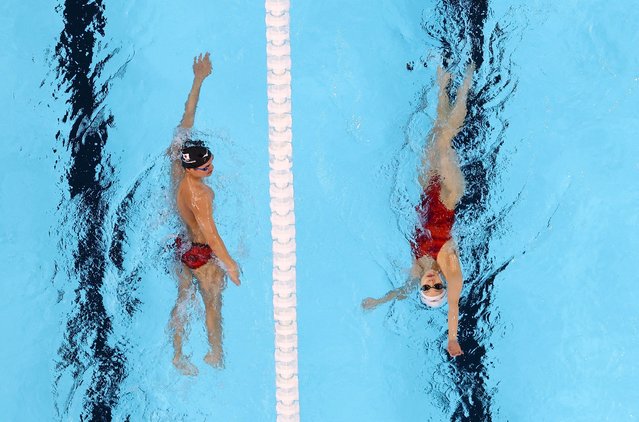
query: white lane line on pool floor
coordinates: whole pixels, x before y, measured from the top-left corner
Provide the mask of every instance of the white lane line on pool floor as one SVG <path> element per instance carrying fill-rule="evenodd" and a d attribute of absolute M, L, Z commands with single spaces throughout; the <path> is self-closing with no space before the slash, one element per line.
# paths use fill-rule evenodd
<path fill-rule="evenodd" d="M 291 70 L 289 23 L 290 0 L 266 0 L 267 80 L 269 135 L 269 160 L 270 202 L 273 246 L 273 298 L 275 333 L 276 411 L 278 422 L 300 421 L 298 378 L 296 300 L 296 257 L 295 224 L 292 161 Z"/>

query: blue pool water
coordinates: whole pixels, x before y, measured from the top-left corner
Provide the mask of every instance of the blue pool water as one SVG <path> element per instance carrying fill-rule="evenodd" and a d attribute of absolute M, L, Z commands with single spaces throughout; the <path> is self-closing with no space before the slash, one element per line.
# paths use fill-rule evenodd
<path fill-rule="evenodd" d="M 638 247 L 638 193 L 639 61 L 636 56 L 638 10 L 629 2 L 471 1 L 327 2 L 292 2 L 291 25 L 295 194 L 296 198 L 300 408 L 304 421 L 513 421 L 634 421 L 639 415 L 637 290 L 634 273 Z M 2 149 L 0 266 L 4 289 L 0 303 L 3 339 L 0 357 L 0 420 L 258 421 L 275 419 L 268 170 L 264 7 L 258 2 L 195 3 L 178 7 L 146 1 L 61 2 L 43 7 L 11 0 L 2 6 L 0 81 Z M 168 167 L 162 155 L 179 120 L 190 85 L 192 56 L 205 49 L 211 51 L 215 70 L 203 88 L 195 124 L 216 153 L 216 217 L 222 237 L 244 269 L 243 286 L 228 286 L 223 300 L 226 369 L 214 372 L 200 361 L 206 350 L 202 305 L 194 305 L 187 351 L 201 370 L 197 378 L 183 378 L 171 366 L 172 349 L 167 324 L 176 293 L 165 246 L 177 226 L 168 201 Z M 478 66 L 466 127 L 455 142 L 468 183 L 456 226 L 466 284 L 461 304 L 460 339 L 466 355 L 451 362 L 444 350 L 446 311 L 425 311 L 414 298 L 365 313 L 359 308 L 363 297 L 380 295 L 404 282 L 410 263 L 409 235 L 418 194 L 416 177 L 419 154 L 435 113 L 435 67 L 444 58 L 456 76 L 470 57 Z"/>

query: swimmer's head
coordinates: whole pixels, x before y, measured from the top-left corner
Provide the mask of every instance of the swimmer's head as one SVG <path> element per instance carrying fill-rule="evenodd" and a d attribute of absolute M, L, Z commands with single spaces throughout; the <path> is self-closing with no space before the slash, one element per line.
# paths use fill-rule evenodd
<path fill-rule="evenodd" d="M 212 159 L 213 161 L 213 155 L 209 149 L 200 141 L 187 141 L 181 152 L 181 161 L 183 168 L 192 175 L 199 178 L 209 176 L 213 170 Z"/>
<path fill-rule="evenodd" d="M 419 297 L 421 302 L 428 307 L 436 308 L 445 304 L 447 297 L 447 291 L 440 274 L 440 269 L 436 261 L 430 257 L 424 256 L 414 262 L 412 273 L 415 278 L 420 277 Z"/>
<path fill-rule="evenodd" d="M 447 291 L 439 273 L 432 269 L 424 272 L 420 280 L 420 285 L 419 296 L 422 303 L 429 307 L 436 308 L 441 306 L 446 303 Z"/>

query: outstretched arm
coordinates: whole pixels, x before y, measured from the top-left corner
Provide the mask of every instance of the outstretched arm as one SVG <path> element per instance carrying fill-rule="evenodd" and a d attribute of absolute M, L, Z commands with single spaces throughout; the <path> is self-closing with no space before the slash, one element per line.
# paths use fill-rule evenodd
<path fill-rule="evenodd" d="M 172 178 L 174 189 L 183 175 L 183 170 L 179 159 L 182 147 L 187 134 L 185 131 L 192 128 L 194 123 L 195 112 L 197 105 L 202 84 L 206 77 L 210 75 L 212 71 L 212 66 L 208 51 L 204 56 L 200 55 L 194 58 L 193 65 L 194 80 L 185 105 L 185 110 L 177 132 L 167 152 L 167 154 L 173 162 L 171 169 Z"/>
<path fill-rule="evenodd" d="M 200 55 L 194 58 L 193 65 L 194 80 L 185 105 L 185 110 L 181 121 L 178 127 L 181 130 L 187 130 L 193 128 L 195 113 L 202 84 L 206 77 L 210 75 L 212 71 L 212 66 L 208 51 L 204 56 Z M 179 155 L 181 150 L 185 135 L 179 131 L 169 148 L 168 154 L 173 160 L 178 161 Z"/>
<path fill-rule="evenodd" d="M 419 279 L 413 278 L 409 278 L 406 283 L 402 286 L 398 288 L 392 290 L 386 293 L 385 295 L 378 299 L 372 298 L 371 297 L 367 298 L 362 301 L 362 307 L 367 310 L 373 309 L 380 305 L 396 299 L 401 300 L 405 299 L 411 291 L 416 287 L 419 282 Z"/>
<path fill-rule="evenodd" d="M 192 87 L 188 96 L 183 117 L 180 123 L 180 127 L 188 129 L 193 127 L 196 108 L 199 98 L 200 91 L 203 81 L 212 73 L 212 64 L 210 60 L 210 53 L 206 52 L 204 56 L 200 55 L 194 58 L 193 65 L 194 78 Z"/>

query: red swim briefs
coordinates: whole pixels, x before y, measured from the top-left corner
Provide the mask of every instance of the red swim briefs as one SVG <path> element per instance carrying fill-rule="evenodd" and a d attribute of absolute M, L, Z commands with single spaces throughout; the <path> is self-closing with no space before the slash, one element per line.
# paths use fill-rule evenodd
<path fill-rule="evenodd" d="M 176 237 L 175 244 L 178 256 L 183 263 L 191 269 L 196 269 L 204 265 L 215 256 L 210 246 L 206 244 L 186 242 L 180 237 Z M 191 247 L 188 247 L 189 243 Z"/>

